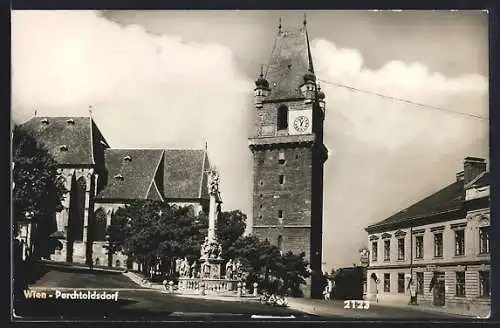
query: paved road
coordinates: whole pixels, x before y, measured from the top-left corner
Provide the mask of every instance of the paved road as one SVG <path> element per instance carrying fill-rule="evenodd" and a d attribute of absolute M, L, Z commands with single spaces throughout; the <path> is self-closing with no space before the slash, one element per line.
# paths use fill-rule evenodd
<path fill-rule="evenodd" d="M 212 300 L 189 298 L 182 297 L 140 287 L 121 274 L 117 273 L 84 272 L 66 269 L 62 270 L 49 270 L 33 287 L 49 290 L 53 294 L 56 287 L 65 289 L 82 288 L 92 291 L 98 289 L 119 291 L 118 301 L 88 300 L 66 300 L 51 298 L 26 301 L 16 305 L 15 311 L 17 315 L 39 319 L 94 319 L 171 320 L 252 320 L 252 316 L 258 315 L 254 319 L 268 319 L 270 315 L 279 316 L 281 320 L 285 318 L 314 320 L 391 319 L 456 319 L 450 315 L 425 313 L 409 309 L 402 309 L 390 307 L 372 306 L 367 310 L 351 310 L 343 308 L 343 302 L 335 301 L 327 303 L 321 300 L 290 300 L 290 304 L 300 302 L 295 308 L 278 308 L 262 305 L 255 301 L 249 302 Z"/>

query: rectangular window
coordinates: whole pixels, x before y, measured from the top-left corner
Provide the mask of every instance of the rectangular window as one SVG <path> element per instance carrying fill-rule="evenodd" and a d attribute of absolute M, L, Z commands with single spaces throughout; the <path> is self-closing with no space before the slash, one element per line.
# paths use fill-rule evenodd
<path fill-rule="evenodd" d="M 282 150 L 281 152 L 280 150 L 278 158 L 279 164 L 284 164 L 285 162 L 285 154 Z"/>
<path fill-rule="evenodd" d="M 443 234 L 441 233 L 435 233 L 434 236 L 434 257 L 442 257 L 443 255 Z"/>
<path fill-rule="evenodd" d="M 405 277 L 404 273 L 398 273 L 398 293 L 404 293 L 405 289 Z"/>
<path fill-rule="evenodd" d="M 456 272 L 456 296 L 459 297 L 465 297 L 465 272 Z"/>
<path fill-rule="evenodd" d="M 372 261 L 377 261 L 378 253 L 378 242 L 374 241 L 376 242 L 372 242 Z"/>
<path fill-rule="evenodd" d="M 482 297 L 490 297 L 490 278 L 489 271 L 480 271 L 479 274 L 479 288 L 480 288 L 479 292 L 479 296 Z"/>
<path fill-rule="evenodd" d="M 479 238 L 480 246 L 479 244 L 480 254 L 486 254 L 490 252 L 489 247 L 489 235 L 490 227 L 481 227 L 479 230 Z"/>
<path fill-rule="evenodd" d="M 461 256 L 465 255 L 465 231 L 463 230 L 456 230 L 455 233 L 455 255 L 457 256 Z"/>
<path fill-rule="evenodd" d="M 390 261 L 390 240 L 385 240 L 384 243 L 384 261 Z"/>
<path fill-rule="evenodd" d="M 417 259 L 419 259 L 423 258 L 423 236 L 416 236 L 415 239 L 416 250 L 415 255 Z"/>
<path fill-rule="evenodd" d="M 399 240 L 398 238 L 398 260 L 404 260 L 405 258 L 405 242 L 404 238 L 400 238 Z"/>
<path fill-rule="evenodd" d="M 390 292 L 390 274 L 388 273 L 384 273 L 384 292 Z"/>
<path fill-rule="evenodd" d="M 417 293 L 421 295 L 425 294 L 424 293 L 424 273 L 422 272 L 418 272 L 416 273 L 417 285 Z"/>
<path fill-rule="evenodd" d="M 279 218 L 283 218 L 283 211 L 282 210 L 278 210 L 278 216 Z"/>
<path fill-rule="evenodd" d="M 285 181 L 284 175 L 279 175 L 279 184 L 283 185 L 284 183 L 284 179 Z"/>

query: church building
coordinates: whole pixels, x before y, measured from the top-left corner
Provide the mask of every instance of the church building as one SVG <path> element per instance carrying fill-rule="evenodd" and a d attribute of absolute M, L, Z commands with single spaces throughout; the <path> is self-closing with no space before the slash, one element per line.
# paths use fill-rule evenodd
<path fill-rule="evenodd" d="M 122 254 L 114 254 L 110 264 L 105 246 L 106 242 L 105 233 L 106 227 L 110 225 L 113 214 L 119 208 L 135 200 L 156 200 L 184 206 L 192 206 L 195 215 L 202 211 L 208 212 L 209 200 L 207 185 L 207 173 L 210 167 L 206 149 L 112 149 L 91 117 L 34 117 L 20 126 L 28 132 L 53 156 L 57 163 L 59 172 L 67 190 L 63 203 L 64 209 L 59 213 L 55 213 L 51 236 L 56 242 L 55 250 L 47 256 L 54 261 L 116 266 L 121 267 L 127 266 L 127 257 Z"/>
<path fill-rule="evenodd" d="M 321 275 L 322 250 L 323 171 L 328 152 L 323 142 L 323 136 L 325 112 L 325 94 L 321 91 L 315 75 L 306 24 L 306 20 L 300 29 L 288 31 L 282 30 L 280 23 L 273 51 L 267 68 L 256 81 L 255 94 L 254 127 L 253 134 L 249 139 L 249 146 L 253 156 L 253 234 L 276 245 L 285 253 L 290 250 L 296 254 L 305 253 L 313 274 L 304 291 L 306 297 L 321 297 L 322 288 Z"/>

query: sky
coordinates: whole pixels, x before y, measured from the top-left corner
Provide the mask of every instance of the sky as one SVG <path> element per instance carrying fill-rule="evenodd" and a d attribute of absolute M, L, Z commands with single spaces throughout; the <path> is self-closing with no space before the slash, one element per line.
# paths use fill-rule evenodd
<path fill-rule="evenodd" d="M 13 11 L 12 19 L 12 117 L 15 124 L 33 117 L 35 108 L 40 116 L 87 116 L 90 105 L 95 121 L 112 148 L 203 148 L 206 140 L 211 163 L 219 169 L 223 210 L 240 209 L 251 218 L 252 160 L 247 141 L 253 121 L 253 88 L 262 64 L 266 65 L 271 53 L 280 16 L 284 30 L 301 28 L 304 12 L 292 11 L 104 11 Z M 326 268 L 349 266 L 359 262 L 359 248 L 367 243 L 366 226 L 384 219 L 452 182 L 467 156 L 488 157 L 488 28 L 486 12 L 414 11 L 306 11 L 315 71 L 326 97 L 325 143 L 330 153 L 325 166 L 323 258 Z M 339 84 L 446 109 L 440 110 L 386 98 L 338 86 Z M 445 110 L 481 116 L 487 119 L 449 113 Z"/>

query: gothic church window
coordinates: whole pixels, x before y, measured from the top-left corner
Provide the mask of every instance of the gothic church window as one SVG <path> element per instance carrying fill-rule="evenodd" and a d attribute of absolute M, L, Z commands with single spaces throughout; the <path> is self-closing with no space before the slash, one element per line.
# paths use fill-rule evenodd
<path fill-rule="evenodd" d="M 106 215 L 105 211 L 101 208 L 100 208 L 95 212 L 95 216 L 94 235 L 94 240 L 97 241 L 103 241 L 105 240 L 106 228 Z"/>
<path fill-rule="evenodd" d="M 285 181 L 285 179 L 284 175 L 279 175 L 279 181 L 280 185 L 283 185 Z"/>
<path fill-rule="evenodd" d="M 283 105 L 284 106 L 279 107 L 278 111 L 277 124 L 277 129 L 280 130 L 286 130 L 288 127 L 288 109 L 287 107 Z"/>

